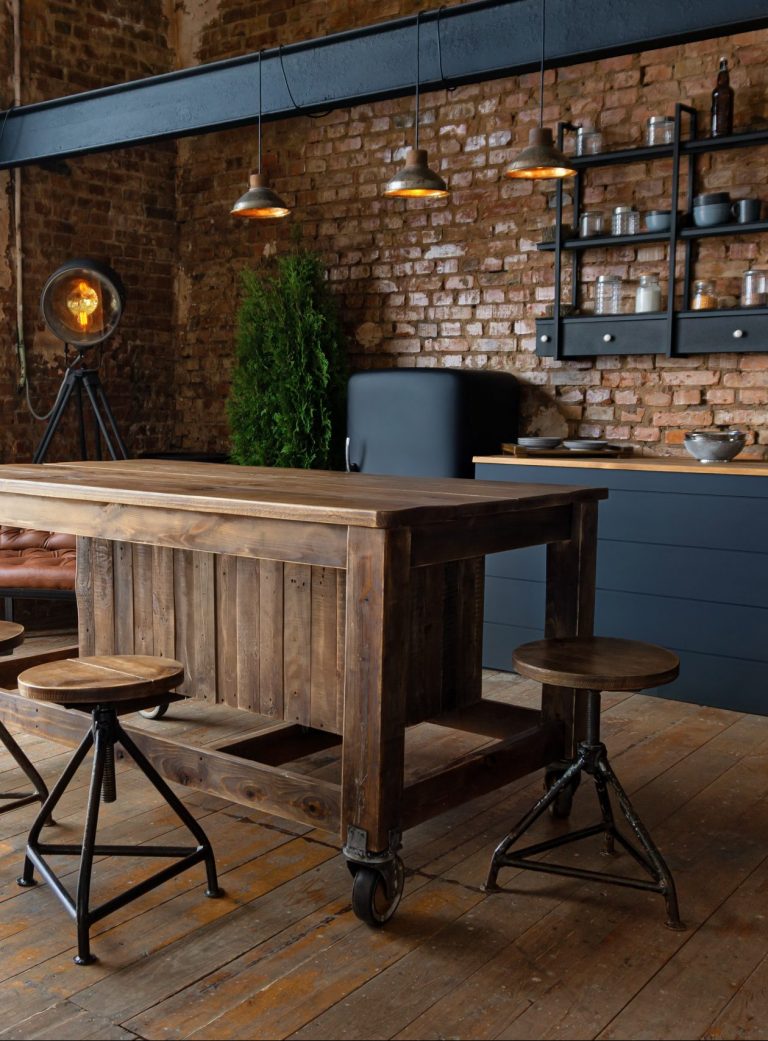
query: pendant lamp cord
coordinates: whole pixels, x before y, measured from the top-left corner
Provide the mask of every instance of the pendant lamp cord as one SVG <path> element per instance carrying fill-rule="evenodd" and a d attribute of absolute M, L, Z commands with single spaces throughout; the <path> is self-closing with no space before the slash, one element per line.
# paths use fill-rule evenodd
<path fill-rule="evenodd" d="M 259 99 L 258 103 L 259 107 L 258 124 L 258 166 L 257 173 L 261 175 L 262 149 L 262 135 L 261 131 L 262 111 L 262 52 L 259 50 L 258 63 L 259 93 Z"/>
<path fill-rule="evenodd" d="M 541 57 L 540 80 L 540 127 L 543 127 L 544 107 L 544 77 L 545 71 L 544 67 L 545 59 L 545 49 L 546 11 L 546 0 L 542 0 L 541 11 L 541 19 L 542 23 L 541 32 Z"/>
<path fill-rule="evenodd" d="M 418 150 L 419 146 L 419 104 L 420 82 L 420 12 L 418 12 L 416 22 L 416 93 L 415 97 L 416 101 L 415 120 L 415 149 Z"/>

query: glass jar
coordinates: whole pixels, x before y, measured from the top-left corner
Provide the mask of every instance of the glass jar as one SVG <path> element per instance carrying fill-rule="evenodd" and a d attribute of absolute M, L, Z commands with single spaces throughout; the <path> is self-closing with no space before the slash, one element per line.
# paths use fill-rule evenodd
<path fill-rule="evenodd" d="M 717 298 L 714 294 L 714 287 L 712 282 L 704 280 L 698 280 L 694 282 L 693 291 L 693 296 L 691 307 L 694 310 L 705 310 L 717 308 L 718 303 Z"/>
<path fill-rule="evenodd" d="M 744 272 L 742 280 L 741 307 L 750 307 L 765 306 L 768 298 L 768 275 L 765 271 L 754 269 Z"/>
<path fill-rule="evenodd" d="M 604 232 L 604 222 L 603 213 L 596 211 L 586 211 L 581 214 L 579 222 L 579 233 L 582 238 L 600 235 Z"/>
<path fill-rule="evenodd" d="M 598 275 L 596 287 L 595 308 L 594 314 L 599 315 L 617 314 L 621 312 L 621 302 L 622 280 L 618 275 Z"/>
<path fill-rule="evenodd" d="M 635 312 L 639 313 L 656 312 L 661 310 L 662 303 L 661 298 L 661 289 L 657 275 L 641 275 L 636 292 L 635 305 Z"/>
<path fill-rule="evenodd" d="M 630 206 L 616 206 L 612 213 L 612 235 L 633 235 L 638 233 L 640 228 L 640 217 L 639 212 Z"/>
<path fill-rule="evenodd" d="M 672 143 L 674 139 L 675 125 L 675 121 L 673 117 L 665 116 L 653 116 L 648 119 L 646 126 L 646 144 L 650 146 L 664 144 Z"/>
<path fill-rule="evenodd" d="M 602 133 L 587 126 L 583 126 L 578 128 L 576 142 L 576 156 L 599 154 L 603 148 Z"/>

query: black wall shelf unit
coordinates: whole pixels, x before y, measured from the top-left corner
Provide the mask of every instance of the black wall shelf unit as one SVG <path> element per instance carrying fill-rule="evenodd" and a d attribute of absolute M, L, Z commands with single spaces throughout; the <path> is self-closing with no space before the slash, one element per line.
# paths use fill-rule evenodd
<path fill-rule="evenodd" d="M 615 236 L 566 237 L 563 233 L 564 182 L 556 184 L 555 241 L 538 243 L 538 250 L 554 253 L 555 294 L 552 317 L 537 319 L 537 354 L 559 359 L 611 354 L 661 354 L 672 356 L 700 353 L 768 352 L 768 308 L 760 307 L 706 310 L 674 310 L 678 293 L 686 309 L 690 301 L 697 240 L 717 236 L 768 233 L 768 220 L 703 227 L 693 226 L 691 215 L 696 183 L 696 157 L 707 153 L 768 144 L 768 129 L 706 139 L 697 138 L 697 111 L 679 103 L 675 110 L 675 129 L 673 143 L 627 149 L 572 158 L 576 173 L 573 184 L 573 227 L 579 228 L 584 172 L 595 167 L 636 163 L 658 159 L 672 159 L 671 225 L 668 231 Z M 668 295 L 666 308 L 656 313 L 604 315 L 577 314 L 580 267 L 585 250 L 643 244 L 666 243 Z M 562 301 L 562 271 L 567 257 L 571 266 L 570 301 Z M 679 212 L 672 202 L 678 200 L 683 176 L 685 180 L 686 212 Z M 570 123 L 558 124 L 558 144 L 562 149 L 565 131 L 577 129 Z M 683 257 L 683 277 L 678 279 L 676 272 L 680 249 Z M 683 121 L 688 137 L 683 138 Z"/>

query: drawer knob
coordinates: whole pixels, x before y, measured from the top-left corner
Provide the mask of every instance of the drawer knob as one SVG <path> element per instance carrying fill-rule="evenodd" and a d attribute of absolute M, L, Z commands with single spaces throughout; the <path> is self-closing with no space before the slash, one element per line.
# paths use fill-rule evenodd
<path fill-rule="evenodd" d="M 732 334 L 734 338 L 739 339 L 745 337 L 745 331 L 741 329 L 735 329 Z"/>
<path fill-rule="evenodd" d="M 540 337 L 540 342 L 545 344 L 550 342 L 551 337 L 550 336 L 546 334 L 542 334 Z"/>
<path fill-rule="evenodd" d="M 613 341 L 614 340 L 614 336 L 613 335 L 609 333 L 605 333 L 602 338 L 605 343 L 609 343 Z"/>

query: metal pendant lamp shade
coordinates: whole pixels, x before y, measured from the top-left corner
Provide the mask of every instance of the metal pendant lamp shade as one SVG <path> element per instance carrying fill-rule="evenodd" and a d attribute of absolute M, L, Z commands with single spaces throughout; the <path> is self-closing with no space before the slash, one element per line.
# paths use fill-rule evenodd
<path fill-rule="evenodd" d="M 282 218 L 290 214 L 290 209 L 279 195 L 270 187 L 261 172 L 261 153 L 262 85 L 261 62 L 261 52 L 259 52 L 258 68 L 259 72 L 258 150 L 258 167 L 256 172 L 251 172 L 249 179 L 249 188 L 235 203 L 230 212 L 234 216 L 252 219 Z"/>
<path fill-rule="evenodd" d="M 561 150 L 555 146 L 551 129 L 543 127 L 545 54 L 546 0 L 541 1 L 541 50 L 540 73 L 540 111 L 539 126 L 530 131 L 528 145 L 509 166 L 505 172 L 506 176 L 513 179 L 559 179 L 574 175 L 576 171 Z"/>
<path fill-rule="evenodd" d="M 290 211 L 286 204 L 273 189 L 269 187 L 264 177 L 258 173 L 250 173 L 249 188 L 236 202 L 231 211 L 231 215 L 242 217 L 257 219 L 280 218 L 288 215 Z"/>
<path fill-rule="evenodd" d="M 387 182 L 383 194 L 388 197 L 419 198 L 444 198 L 449 194 L 446 182 L 434 171 L 429 167 L 427 151 L 419 147 L 420 56 L 420 12 L 416 18 L 416 83 L 415 106 L 415 136 L 414 147 L 407 150 L 404 167 Z"/>
<path fill-rule="evenodd" d="M 509 166 L 505 172 L 507 177 L 515 179 L 543 179 L 562 178 L 574 175 L 575 171 L 564 154 L 555 146 L 551 129 L 543 127 L 530 130 L 528 145 Z"/>

